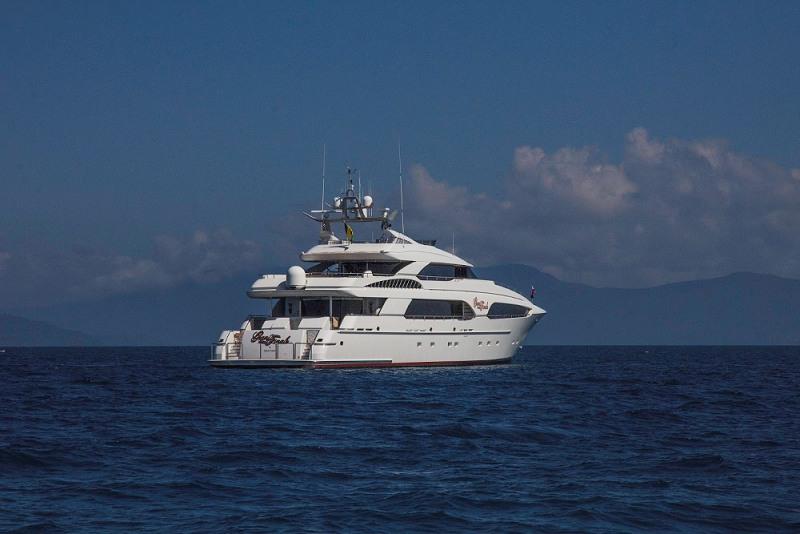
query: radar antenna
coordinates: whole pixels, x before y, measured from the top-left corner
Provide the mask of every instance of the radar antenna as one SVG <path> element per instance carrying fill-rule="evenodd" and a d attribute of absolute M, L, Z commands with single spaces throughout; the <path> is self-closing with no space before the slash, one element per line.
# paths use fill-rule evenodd
<path fill-rule="evenodd" d="M 322 187 L 321 208 L 319 209 L 324 210 L 325 208 L 324 204 L 325 200 L 325 186 L 326 164 L 326 145 L 324 142 L 323 146 L 323 150 L 322 173 Z"/>
<path fill-rule="evenodd" d="M 402 233 L 405 234 L 404 223 L 404 205 L 403 182 L 403 173 L 401 151 L 401 147 L 398 141 L 398 152 L 399 170 L 400 192 L 400 206 L 401 228 Z"/>

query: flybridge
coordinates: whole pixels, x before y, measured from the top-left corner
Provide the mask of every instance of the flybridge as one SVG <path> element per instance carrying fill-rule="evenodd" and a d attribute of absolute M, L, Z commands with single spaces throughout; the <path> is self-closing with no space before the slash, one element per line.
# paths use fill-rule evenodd
<path fill-rule="evenodd" d="M 357 193 L 353 181 L 353 169 L 347 168 L 347 185 L 345 191 L 334 198 L 332 203 L 326 205 L 323 203 L 322 209 L 303 212 L 306 216 L 321 224 L 320 233 L 320 244 L 338 244 L 348 242 L 352 242 L 354 233 L 351 224 L 377 222 L 381 223 L 382 236 L 376 241 L 381 242 L 396 242 L 397 236 L 387 232 L 399 211 L 385 208 L 376 215 L 374 208 L 374 199 L 368 195 L 361 196 L 359 179 L 359 189 Z M 341 222 L 346 239 L 342 240 L 335 235 L 333 226 Z"/>

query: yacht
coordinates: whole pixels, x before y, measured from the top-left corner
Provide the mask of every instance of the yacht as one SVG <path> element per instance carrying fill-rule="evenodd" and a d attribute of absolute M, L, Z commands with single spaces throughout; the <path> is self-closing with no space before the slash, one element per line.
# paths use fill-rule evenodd
<path fill-rule="evenodd" d="M 266 314 L 248 316 L 237 330 L 223 330 L 212 347 L 212 367 L 356 367 L 435 366 L 508 363 L 522 346 L 527 334 L 546 312 L 515 291 L 476 276 L 469 262 L 435 246 L 435 241 L 416 240 L 391 227 L 397 213 L 386 208 L 374 214 L 372 197 L 355 192 L 351 171 L 344 192 L 319 209 L 304 214 L 321 225 L 319 243 L 299 255 L 305 266 L 291 266 L 285 274 L 266 274 L 254 282 L 247 293 L 250 298 L 263 300 Z M 354 239 L 368 223 L 380 228 L 377 238 L 362 242 Z"/>

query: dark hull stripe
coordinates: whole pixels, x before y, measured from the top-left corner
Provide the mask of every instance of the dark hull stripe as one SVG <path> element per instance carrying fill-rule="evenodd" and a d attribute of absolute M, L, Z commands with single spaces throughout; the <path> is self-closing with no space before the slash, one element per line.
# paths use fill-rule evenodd
<path fill-rule="evenodd" d="M 439 367 L 505 364 L 511 362 L 512 358 L 484 360 L 438 361 L 414 362 L 370 361 L 344 361 L 340 362 L 332 361 L 324 362 L 316 361 L 298 361 L 291 363 L 269 363 L 256 360 L 210 360 L 211 366 L 225 368 L 306 368 L 310 367 L 318 369 L 331 368 L 369 368 L 392 367 Z"/>
<path fill-rule="evenodd" d="M 512 358 L 503 358 L 505 359 L 481 360 L 445 361 L 419 362 L 341 362 L 314 362 L 312 367 L 317 369 L 324 368 L 344 368 L 367 367 L 373 368 L 380 367 L 434 367 L 457 366 L 484 365 L 502 364 L 509 363 Z"/>

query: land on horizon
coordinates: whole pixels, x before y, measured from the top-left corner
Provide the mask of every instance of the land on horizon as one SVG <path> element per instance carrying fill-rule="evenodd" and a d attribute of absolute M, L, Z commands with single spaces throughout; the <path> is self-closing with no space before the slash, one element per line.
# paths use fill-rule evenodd
<path fill-rule="evenodd" d="M 528 265 L 508 264 L 477 269 L 480 275 L 527 295 L 532 285 L 537 289 L 536 303 L 549 312 L 526 339 L 527 345 L 800 345 L 800 280 L 755 273 L 736 273 L 716 278 L 667 284 L 648 288 L 598 288 L 583 284 L 565 282 Z M 33 308 L 4 309 L 0 315 L 0 346 L 108 345 L 113 346 L 201 346 L 212 342 L 218 330 L 237 327 L 248 313 L 264 313 L 265 303 L 246 298 L 245 292 L 258 274 L 239 276 L 213 284 L 185 284 L 176 288 Z"/>

